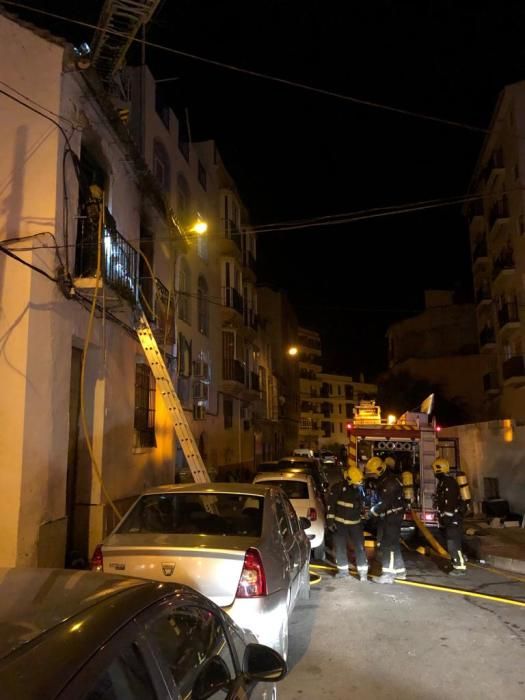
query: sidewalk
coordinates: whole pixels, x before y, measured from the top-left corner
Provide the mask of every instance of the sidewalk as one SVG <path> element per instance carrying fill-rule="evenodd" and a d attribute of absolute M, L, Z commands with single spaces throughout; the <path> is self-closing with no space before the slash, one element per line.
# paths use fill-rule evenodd
<path fill-rule="evenodd" d="M 475 529 L 476 535 L 464 535 L 464 543 L 466 551 L 476 556 L 480 560 L 496 568 L 516 573 L 525 574 L 525 528 L 481 528 L 476 524 L 467 522 L 465 524 L 465 530 Z"/>

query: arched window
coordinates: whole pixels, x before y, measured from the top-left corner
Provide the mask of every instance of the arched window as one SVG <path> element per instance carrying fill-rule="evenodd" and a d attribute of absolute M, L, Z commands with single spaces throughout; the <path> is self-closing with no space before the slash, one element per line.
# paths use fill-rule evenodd
<path fill-rule="evenodd" d="M 209 310 L 208 287 L 206 280 L 203 276 L 199 276 L 198 283 L 197 297 L 198 309 L 198 322 L 199 332 L 205 336 L 209 336 Z"/>
<path fill-rule="evenodd" d="M 190 211 L 190 192 L 188 184 L 184 176 L 180 172 L 177 177 L 177 215 L 183 222 L 189 217 Z"/>
<path fill-rule="evenodd" d="M 191 323 L 190 311 L 191 305 L 190 306 L 191 281 L 189 265 L 183 257 L 180 262 L 178 286 L 178 318 L 189 324 Z"/>
<path fill-rule="evenodd" d="M 169 155 L 164 145 L 159 140 L 154 140 L 153 149 L 153 172 L 165 192 L 169 193 L 171 185 L 170 162 Z"/>

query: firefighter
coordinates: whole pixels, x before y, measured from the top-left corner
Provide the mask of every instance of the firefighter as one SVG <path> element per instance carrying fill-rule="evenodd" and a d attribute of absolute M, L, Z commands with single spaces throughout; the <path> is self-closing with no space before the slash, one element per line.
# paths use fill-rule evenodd
<path fill-rule="evenodd" d="M 396 462 L 394 458 L 390 456 L 387 456 L 384 460 L 386 467 L 393 471 L 395 471 L 394 470 L 396 466 Z"/>
<path fill-rule="evenodd" d="M 434 503 L 438 513 L 439 527 L 445 538 L 448 551 L 451 557 L 452 567 L 448 574 L 455 576 L 460 576 L 466 574 L 466 564 L 462 549 L 463 517 L 466 510 L 466 504 L 461 498 L 459 486 L 454 476 L 450 475 L 450 464 L 446 458 L 437 458 L 431 466 L 438 483 L 434 499 Z"/>
<path fill-rule="evenodd" d="M 388 469 L 380 457 L 373 457 L 366 463 L 366 475 L 377 480 L 377 486 L 378 502 L 369 510 L 372 517 L 382 518 L 382 532 L 380 553 L 382 568 L 381 576 L 373 578 L 378 583 L 393 583 L 395 578 L 406 578 L 406 570 L 400 547 L 400 532 L 404 509 L 403 487 L 394 474 Z"/>
<path fill-rule="evenodd" d="M 350 466 L 347 471 L 343 470 L 343 478 L 332 486 L 328 495 L 328 508 L 327 517 L 328 529 L 333 535 L 337 569 L 336 578 L 348 577 L 348 539 L 351 543 L 355 554 L 357 572 L 361 582 L 367 582 L 368 562 L 364 545 L 364 538 L 361 518 L 364 504 L 363 487 L 362 489 L 363 477 L 362 472 L 355 466 Z"/>

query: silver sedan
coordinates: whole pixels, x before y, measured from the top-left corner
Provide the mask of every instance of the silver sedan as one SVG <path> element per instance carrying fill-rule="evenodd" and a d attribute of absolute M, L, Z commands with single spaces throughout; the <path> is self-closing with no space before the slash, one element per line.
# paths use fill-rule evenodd
<path fill-rule="evenodd" d="M 134 504 L 116 528 L 96 551 L 92 561 L 92 569 L 161 581 L 176 580 L 195 589 L 223 608 L 239 626 L 254 633 L 260 643 L 270 646 L 286 658 L 288 643 L 288 621 L 297 599 L 309 597 L 309 566 L 310 544 L 304 530 L 311 523 L 297 517 L 287 497 L 278 488 L 252 485 L 211 483 L 159 487 L 145 492 Z"/>

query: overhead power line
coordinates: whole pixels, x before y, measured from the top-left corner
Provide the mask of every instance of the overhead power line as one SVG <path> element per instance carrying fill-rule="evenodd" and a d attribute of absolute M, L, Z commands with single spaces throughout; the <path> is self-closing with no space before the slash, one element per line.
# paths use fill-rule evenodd
<path fill-rule="evenodd" d="M 245 68 L 177 49 L 141 38 L 135 37 L 132 42 L 140 45 L 170 53 L 187 59 L 230 71 L 321 95 L 338 99 L 363 106 L 390 112 L 439 124 L 483 134 L 490 133 L 489 129 L 477 126 L 461 121 L 448 119 L 418 111 L 405 109 L 370 100 L 348 95 L 331 90 L 310 85 L 278 76 Z M 2 0 L 4 4 L 94 30 L 99 29 L 98 25 L 44 10 L 12 0 Z M 104 27 L 106 33 L 121 37 L 129 38 L 126 33 Z"/>

